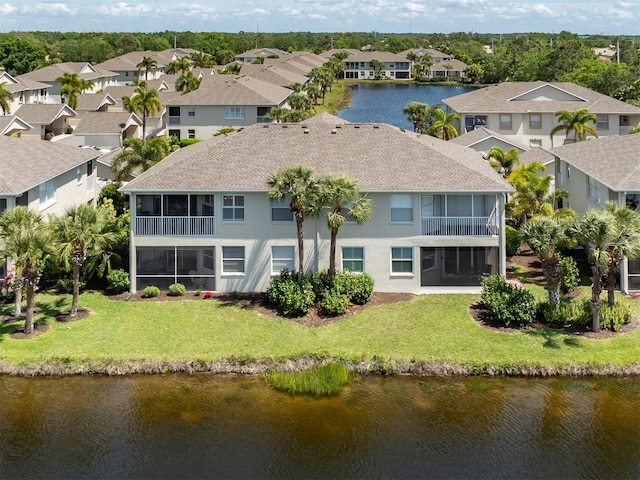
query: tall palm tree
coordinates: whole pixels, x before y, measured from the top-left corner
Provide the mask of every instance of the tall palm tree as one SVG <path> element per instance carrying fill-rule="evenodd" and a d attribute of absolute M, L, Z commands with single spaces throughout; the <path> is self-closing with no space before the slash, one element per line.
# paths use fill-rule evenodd
<path fill-rule="evenodd" d="M 608 302 L 609 306 L 614 306 L 615 302 L 615 294 L 616 272 L 617 269 L 625 257 L 630 259 L 637 258 L 640 254 L 640 213 L 625 206 L 621 206 L 614 201 L 610 201 L 605 204 L 605 211 L 610 214 L 613 222 L 613 233 L 608 249 L 609 257 L 609 261 L 607 265 L 607 284 Z"/>
<path fill-rule="evenodd" d="M 303 111 L 304 112 L 309 111 L 313 108 L 312 103 L 310 97 L 306 93 L 302 92 L 294 92 L 289 96 L 288 100 L 289 104 L 293 110 Z"/>
<path fill-rule="evenodd" d="M 24 330 L 25 334 L 31 334 L 33 330 L 35 289 L 39 279 L 38 265 L 48 255 L 50 248 L 50 238 L 42 217 L 39 213 L 22 206 L 18 206 L 12 209 L 4 211 L 0 218 L 0 237 L 1 241 L 0 258 L 5 259 L 10 258 L 15 268 L 15 296 L 16 305 L 15 314 L 17 318 L 21 315 L 22 288 L 25 284 L 27 288 L 27 300 L 25 326 Z"/>
<path fill-rule="evenodd" d="M 56 217 L 51 224 L 52 232 L 57 249 L 66 267 L 72 265 L 73 290 L 70 317 L 77 317 L 80 279 L 80 272 L 88 257 L 92 255 L 101 255 L 104 251 L 109 249 L 116 237 L 114 233 L 104 230 L 107 223 L 106 211 L 102 208 L 84 204 L 67 209 L 62 216 Z"/>
<path fill-rule="evenodd" d="M 591 112 L 586 108 L 582 108 L 572 112 L 563 109 L 554 113 L 560 123 L 551 130 L 550 137 L 553 143 L 553 138 L 556 133 L 564 131 L 567 138 L 572 131 L 574 141 L 584 141 L 588 133 L 597 138 L 598 136 L 597 130 L 593 127 L 589 125 L 590 122 L 596 124 L 598 120 L 597 115 Z"/>
<path fill-rule="evenodd" d="M 312 168 L 305 166 L 297 165 L 282 168 L 275 173 L 269 176 L 267 180 L 268 192 L 269 199 L 280 201 L 287 197 L 290 199 L 290 210 L 293 214 L 296 224 L 298 243 L 298 270 L 300 274 L 304 274 L 304 241 L 303 224 L 306 214 L 313 214 L 313 205 L 317 203 L 317 197 L 319 193 L 319 186 L 318 182 L 314 177 L 314 172 Z"/>
<path fill-rule="evenodd" d="M 407 116 L 408 120 L 412 122 L 414 128 L 414 132 L 417 133 L 423 132 L 425 129 L 425 125 L 429 117 L 429 106 L 423 102 L 412 101 L 407 103 L 403 109 L 403 113 Z"/>
<path fill-rule="evenodd" d="M 384 68 L 385 64 L 385 63 L 376 59 L 373 59 L 368 62 L 373 70 L 374 74 L 374 79 L 378 80 L 378 79 L 382 78 L 382 72 Z"/>
<path fill-rule="evenodd" d="M 154 89 L 147 89 L 146 83 L 139 85 L 134 88 L 134 93 L 131 97 L 123 96 L 122 101 L 126 110 L 132 113 L 142 114 L 143 126 L 143 139 L 146 139 L 146 120 L 148 116 L 153 115 L 160 111 L 163 107 L 160 101 L 158 91 Z"/>
<path fill-rule="evenodd" d="M 440 108 L 434 109 L 435 119 L 431 124 L 427 131 L 427 134 L 444 140 L 450 140 L 457 137 L 458 133 L 456 129 L 452 124 L 452 122 L 460 119 L 459 115 L 455 113 L 452 113 L 448 115 Z"/>
<path fill-rule="evenodd" d="M 155 71 L 158 65 L 156 60 L 149 56 L 144 56 L 141 60 L 136 66 L 138 69 L 138 76 L 143 68 L 145 72 L 145 80 L 148 80 L 148 75 L 149 71 Z"/>
<path fill-rule="evenodd" d="M 338 232 L 349 216 L 359 224 L 367 222 L 372 217 L 372 200 L 360 196 L 358 181 L 344 175 L 330 175 L 319 180 L 320 192 L 318 207 L 326 210 L 327 225 L 331 233 L 330 247 L 329 276 L 336 276 L 336 248 Z"/>
<path fill-rule="evenodd" d="M 83 85 L 86 85 L 77 73 L 73 73 L 65 72 L 61 77 L 57 77 L 55 81 L 61 83 L 61 87 L 60 91 L 62 96 L 65 97 L 70 108 L 75 109 L 77 106 L 77 96 L 83 92 Z"/>
<path fill-rule="evenodd" d="M 0 85 L 0 108 L 2 109 L 3 115 L 10 115 L 10 104 L 14 99 L 14 95 L 3 86 L 8 83 L 3 81 Z"/>
<path fill-rule="evenodd" d="M 169 63 L 165 69 L 165 73 L 170 74 L 186 73 L 186 72 L 190 71 L 191 65 L 187 57 L 182 57 Z"/>
<path fill-rule="evenodd" d="M 549 302 L 557 308 L 560 302 L 560 292 L 562 273 L 562 266 L 558 257 L 558 253 L 559 249 L 568 245 L 569 240 L 568 231 L 569 227 L 564 221 L 557 219 L 545 217 L 541 217 L 524 225 L 520 230 L 520 234 L 523 241 L 527 243 L 534 253 L 541 261 L 546 282 L 546 287 L 548 292 Z"/>
<path fill-rule="evenodd" d="M 180 91 L 184 94 L 197 90 L 201 84 L 202 78 L 196 78 L 191 71 L 188 71 L 179 76 L 175 85 L 176 91 Z"/>
<path fill-rule="evenodd" d="M 609 212 L 595 209 L 589 209 L 575 224 L 573 230 L 578 239 L 579 243 L 589 249 L 589 263 L 591 267 L 592 275 L 592 296 L 591 300 L 592 316 L 592 331 L 596 332 L 600 332 L 600 316 L 601 302 L 600 295 L 602 291 L 602 276 L 607 270 L 608 264 L 611 262 L 609 250 L 612 239 L 615 235 L 614 230 L 614 220 L 612 216 Z"/>
<path fill-rule="evenodd" d="M 215 66 L 215 59 L 211 55 L 201 52 L 197 51 L 190 54 L 189 59 L 192 63 L 194 67 L 199 68 L 206 68 Z"/>
<path fill-rule="evenodd" d="M 488 151 L 487 157 L 489 160 L 489 164 L 504 177 L 510 175 L 513 169 L 519 163 L 518 150 L 514 147 L 505 152 L 500 146 L 494 146 Z"/>
<path fill-rule="evenodd" d="M 116 181 L 127 181 L 131 175 L 139 171 L 144 172 L 167 156 L 170 152 L 170 142 L 167 137 L 158 137 L 142 140 L 131 137 L 124 140 L 123 145 L 123 149 L 114 159 L 111 167 Z"/>
<path fill-rule="evenodd" d="M 330 91 L 332 85 L 335 77 L 333 71 L 324 66 L 322 67 L 318 67 L 311 70 L 310 76 L 313 82 L 317 85 L 320 90 L 320 93 L 322 97 L 322 104 L 324 105 L 325 96 L 327 91 Z"/>

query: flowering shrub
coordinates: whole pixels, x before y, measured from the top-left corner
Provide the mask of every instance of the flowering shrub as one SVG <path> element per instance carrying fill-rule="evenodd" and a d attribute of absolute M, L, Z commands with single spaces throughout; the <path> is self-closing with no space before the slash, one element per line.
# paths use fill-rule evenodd
<path fill-rule="evenodd" d="M 206 299 L 210 299 L 212 296 L 212 292 L 210 291 L 205 291 L 203 294 L 203 298 Z"/>

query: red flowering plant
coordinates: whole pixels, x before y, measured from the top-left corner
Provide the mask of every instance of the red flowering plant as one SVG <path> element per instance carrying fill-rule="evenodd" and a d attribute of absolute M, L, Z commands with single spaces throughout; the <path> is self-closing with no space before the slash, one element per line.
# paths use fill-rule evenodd
<path fill-rule="evenodd" d="M 212 297 L 212 292 L 210 291 L 205 291 L 203 294 L 203 298 L 206 299 L 208 299 Z"/>

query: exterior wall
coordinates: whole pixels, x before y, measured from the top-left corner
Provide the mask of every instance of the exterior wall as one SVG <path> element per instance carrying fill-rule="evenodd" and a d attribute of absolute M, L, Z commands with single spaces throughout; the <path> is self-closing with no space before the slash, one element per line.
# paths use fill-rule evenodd
<path fill-rule="evenodd" d="M 93 135 L 89 134 L 84 134 L 84 145 L 92 145 L 100 147 L 108 147 L 113 148 L 122 146 L 122 138 L 120 134 L 97 134 Z"/>
<path fill-rule="evenodd" d="M 215 106 L 199 105 L 195 107 L 195 115 L 189 117 L 189 106 L 180 106 L 180 117 L 169 115 L 169 105 L 167 109 L 168 120 L 167 125 L 167 130 L 179 130 L 181 139 L 189 138 L 189 130 L 195 130 L 195 138 L 207 139 L 222 128 L 231 127 L 236 128 L 253 125 L 258 122 L 258 106 L 244 106 L 245 110 L 245 119 L 225 119 L 225 106 Z"/>
<path fill-rule="evenodd" d="M 587 196 L 587 176 L 585 173 L 561 160 L 556 160 L 556 183 L 560 188 L 564 188 L 568 193 L 568 198 L 564 200 L 566 206 L 576 211 L 579 216 L 584 213 L 590 208 L 602 208 L 605 202 L 608 201 L 612 192 L 606 186 L 599 184 L 598 191 L 600 200 L 596 202 Z"/>
<path fill-rule="evenodd" d="M 132 290 L 143 286 L 136 283 L 137 270 L 140 265 L 136 258 L 137 248 L 164 247 L 203 247 L 215 249 L 215 290 L 220 291 L 265 291 L 273 274 L 271 262 L 271 246 L 294 246 L 294 268 L 297 268 L 297 238 L 295 222 L 271 222 L 271 203 L 267 200 L 265 192 L 244 193 L 244 222 L 222 222 L 222 193 L 214 193 L 215 236 L 152 236 L 140 235 L 133 231 L 131 238 L 131 262 Z M 373 204 L 373 219 L 362 225 L 347 222 L 339 231 L 336 255 L 336 265 L 339 270 L 342 266 L 342 247 L 362 247 L 364 251 L 364 269 L 374 277 L 377 291 L 406 292 L 420 293 L 421 289 L 421 247 L 492 247 L 499 252 L 504 252 L 504 239 L 502 234 L 483 236 L 423 235 L 420 215 L 421 195 L 417 193 L 413 194 L 413 218 L 412 222 L 394 223 L 390 217 L 390 194 L 369 194 Z M 305 247 L 305 271 L 310 272 L 329 268 L 330 234 L 323 217 L 306 220 L 304 225 Z M 245 273 L 224 274 L 222 270 L 222 247 L 244 247 Z M 391 252 L 393 247 L 412 248 L 412 271 L 404 273 L 391 273 Z M 487 260 L 492 264 L 494 273 L 504 273 L 504 253 L 494 254 Z M 504 205 L 494 193 L 484 199 L 488 210 Z M 132 229 L 136 229 L 137 219 L 136 212 L 132 210 Z M 504 219 L 502 214 L 500 224 L 500 231 L 504 230 Z M 136 204 L 137 196 L 132 194 L 132 205 Z"/>
<path fill-rule="evenodd" d="M 406 59 L 399 60 L 396 62 L 383 62 L 384 66 L 380 73 L 381 77 L 389 79 L 411 80 L 411 62 Z M 345 65 L 344 78 L 360 79 L 365 80 L 375 80 L 374 69 L 369 62 L 356 62 L 348 58 L 344 60 Z M 396 65 L 399 62 L 405 64 L 407 68 L 397 68 Z"/>

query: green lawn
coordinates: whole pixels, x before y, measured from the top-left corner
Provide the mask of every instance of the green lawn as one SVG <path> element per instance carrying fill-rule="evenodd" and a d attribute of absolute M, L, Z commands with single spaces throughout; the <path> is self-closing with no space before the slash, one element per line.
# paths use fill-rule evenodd
<path fill-rule="evenodd" d="M 478 372 L 515 369 L 568 373 L 589 368 L 604 371 L 610 366 L 640 372 L 640 329 L 605 339 L 591 339 L 545 330 L 528 333 L 500 333 L 482 328 L 469 315 L 468 306 L 480 298 L 476 295 L 434 295 L 420 296 L 411 301 L 368 308 L 356 315 L 322 327 L 307 327 L 290 320 L 273 318 L 223 302 L 202 299 L 165 302 L 128 302 L 112 300 L 98 293 L 84 293 L 79 305 L 94 312 L 91 316 L 78 322 L 59 323 L 52 320 L 56 313 L 68 309 L 71 297 L 40 294 L 37 299 L 38 316 L 52 326 L 48 332 L 31 340 L 14 340 L 7 336 L 16 324 L 3 324 L 0 329 L 0 372 L 8 373 L 47 365 L 64 365 L 73 371 L 104 371 L 108 366 L 147 362 L 162 366 L 176 361 L 193 362 L 201 365 L 226 359 L 244 362 L 278 362 L 315 356 L 349 362 L 371 371 L 416 371 L 420 365 L 447 366 L 457 371 Z M 640 314 L 640 302 L 627 300 L 633 304 L 636 315 Z M 11 305 L 0 307 L 0 313 L 9 313 Z"/>

